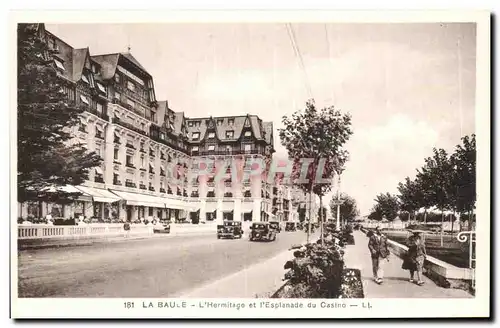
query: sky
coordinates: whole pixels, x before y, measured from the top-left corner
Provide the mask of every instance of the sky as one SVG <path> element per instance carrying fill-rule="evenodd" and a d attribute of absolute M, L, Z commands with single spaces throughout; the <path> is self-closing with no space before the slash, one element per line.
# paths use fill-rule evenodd
<path fill-rule="evenodd" d="M 280 143 L 277 131 L 281 126 L 282 117 L 304 108 L 306 100 L 313 98 L 318 106 L 333 106 L 351 115 L 354 134 L 345 146 L 351 154 L 341 179 L 341 190 L 355 198 L 362 215 L 368 214 L 377 194 L 384 192 L 396 193 L 398 183 L 408 176 L 413 178 L 426 157 L 432 155 L 433 146 L 451 151 L 459 143 L 461 137 L 475 132 L 476 46 L 476 27 L 473 23 L 339 24 L 292 24 L 296 42 L 303 60 L 303 70 L 295 53 L 285 24 L 186 24 L 46 24 L 47 28 L 75 48 L 89 47 L 92 55 L 130 51 L 153 77 L 157 100 L 167 100 L 174 111 L 183 111 L 189 117 L 255 114 L 265 121 L 274 121 L 276 156 L 286 156 L 286 151 Z"/>

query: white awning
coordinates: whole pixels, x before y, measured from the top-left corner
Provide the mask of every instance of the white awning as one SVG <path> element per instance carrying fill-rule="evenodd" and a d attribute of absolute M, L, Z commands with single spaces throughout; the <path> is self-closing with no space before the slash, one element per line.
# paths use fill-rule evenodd
<path fill-rule="evenodd" d="M 91 195 L 80 190 L 75 187 L 76 186 L 70 185 L 66 185 L 64 186 L 59 186 L 55 187 L 53 186 L 45 188 L 44 188 L 40 191 L 51 193 L 62 192 L 71 194 L 78 193 L 83 194 L 78 197 L 78 200 L 85 201 L 91 201 Z"/>
<path fill-rule="evenodd" d="M 102 175 L 103 174 L 103 170 L 99 167 L 95 167 L 95 171 L 97 174 L 101 174 Z"/>
<path fill-rule="evenodd" d="M 171 209 L 176 209 L 189 211 L 194 212 L 199 210 L 201 205 L 197 202 L 189 202 L 178 199 L 168 198 L 162 198 L 165 202 L 165 207 Z"/>
<path fill-rule="evenodd" d="M 165 202 L 162 198 L 154 196 L 142 194 L 134 193 L 112 190 L 112 192 L 127 202 L 127 205 L 143 206 L 156 207 L 165 208 Z"/>
<path fill-rule="evenodd" d="M 92 196 L 92 197 L 95 202 L 110 203 L 116 202 L 120 200 L 120 198 L 114 194 L 105 189 L 101 189 L 83 186 L 78 186 L 77 189 L 78 189 Z"/>

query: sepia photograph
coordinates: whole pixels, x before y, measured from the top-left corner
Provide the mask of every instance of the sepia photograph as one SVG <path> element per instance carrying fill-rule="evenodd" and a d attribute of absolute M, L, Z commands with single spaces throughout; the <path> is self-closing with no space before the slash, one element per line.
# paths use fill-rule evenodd
<path fill-rule="evenodd" d="M 16 48 L 13 82 L 17 92 L 12 109 L 15 149 L 11 172 L 12 296 L 15 316 L 64 317 L 85 311 L 85 317 L 143 315 L 178 317 L 198 317 L 212 311 L 220 316 L 287 317 L 298 311 L 322 311 L 321 317 L 340 317 L 359 310 L 362 317 L 378 317 L 376 310 L 397 317 L 413 311 L 394 312 L 383 300 L 406 308 L 427 300 L 445 302 L 458 317 L 489 301 L 490 240 L 489 77 L 478 74 L 489 70 L 489 13 L 472 11 L 470 15 L 432 16 L 426 19 L 351 19 L 255 19 L 162 21 L 108 20 L 33 19 L 16 20 L 11 29 Z M 77 305 L 66 313 L 63 307 L 49 311 L 19 304 L 43 304 L 44 300 L 67 306 L 78 300 L 93 307 L 87 311 Z M 105 301 L 121 311 L 105 314 Z M 427 312 L 440 317 L 439 308 Z M 476 151 L 476 136 L 482 152 Z"/>

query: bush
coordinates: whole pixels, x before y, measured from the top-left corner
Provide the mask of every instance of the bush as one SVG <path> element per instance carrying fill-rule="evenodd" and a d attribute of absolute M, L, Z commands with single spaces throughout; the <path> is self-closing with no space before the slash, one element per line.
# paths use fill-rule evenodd
<path fill-rule="evenodd" d="M 335 245 L 334 240 L 327 240 L 323 246 L 319 243 L 309 243 L 294 252 L 294 259 L 286 263 L 284 268 L 289 270 L 285 275 L 285 280 L 288 280 L 287 287 L 282 292 L 275 296 L 279 298 L 337 298 L 340 296 L 342 272 L 344 268 L 343 253 L 339 246 Z"/>

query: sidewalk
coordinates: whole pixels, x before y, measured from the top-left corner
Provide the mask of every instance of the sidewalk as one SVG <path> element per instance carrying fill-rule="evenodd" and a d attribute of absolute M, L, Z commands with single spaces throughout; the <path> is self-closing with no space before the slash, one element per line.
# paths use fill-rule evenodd
<path fill-rule="evenodd" d="M 425 285 L 419 286 L 408 281 L 409 275 L 409 271 L 401 269 L 402 260 L 392 253 L 390 259 L 384 269 L 384 283 L 381 285 L 376 284 L 373 280 L 371 259 L 368 248 L 368 239 L 362 231 L 354 231 L 355 245 L 346 246 L 345 253 L 345 263 L 347 268 L 361 269 L 365 298 L 471 298 L 474 296 L 463 290 L 442 288 L 438 286 L 431 280 L 424 276 Z"/>

